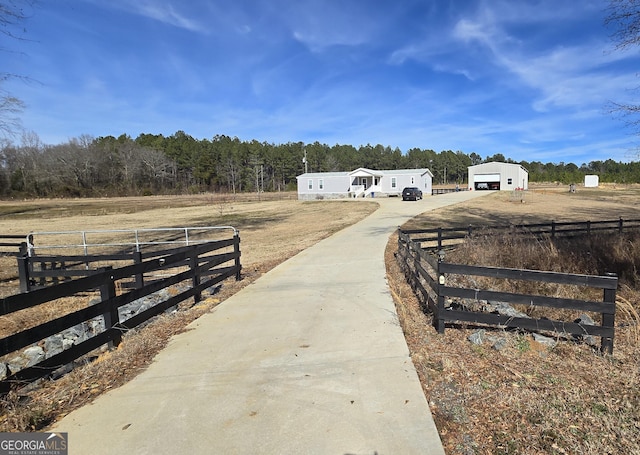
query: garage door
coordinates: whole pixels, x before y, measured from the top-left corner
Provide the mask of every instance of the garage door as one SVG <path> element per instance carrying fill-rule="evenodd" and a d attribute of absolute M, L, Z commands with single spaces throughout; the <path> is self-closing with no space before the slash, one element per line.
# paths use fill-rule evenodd
<path fill-rule="evenodd" d="M 474 177 L 474 182 L 478 183 L 479 182 L 500 182 L 500 174 L 475 174 Z"/>

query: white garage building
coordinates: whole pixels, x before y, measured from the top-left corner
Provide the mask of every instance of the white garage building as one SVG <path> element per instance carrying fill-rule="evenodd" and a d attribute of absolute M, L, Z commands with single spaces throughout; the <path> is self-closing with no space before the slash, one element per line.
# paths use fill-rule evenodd
<path fill-rule="evenodd" d="M 498 162 L 490 162 L 468 167 L 468 174 L 469 190 L 503 190 L 528 189 L 528 171 L 522 166 L 517 164 Z"/>

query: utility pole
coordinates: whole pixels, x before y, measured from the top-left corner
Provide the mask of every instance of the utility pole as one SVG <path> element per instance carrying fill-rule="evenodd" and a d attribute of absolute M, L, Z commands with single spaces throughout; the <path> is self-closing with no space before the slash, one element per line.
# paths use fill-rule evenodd
<path fill-rule="evenodd" d="M 304 156 L 302 160 L 303 164 L 304 164 L 305 172 L 306 173 L 308 172 L 307 165 L 308 167 L 307 162 L 308 164 L 307 157 L 306 149 L 307 148 L 303 149 L 304 153 Z"/>
<path fill-rule="evenodd" d="M 256 164 L 255 168 L 255 173 L 256 181 L 255 185 L 258 197 L 258 200 L 260 200 L 260 194 L 259 179 L 258 181 L 259 175 L 259 169 Z"/>
<path fill-rule="evenodd" d="M 261 170 L 262 172 L 263 165 L 257 157 L 252 157 L 251 162 L 254 168 L 255 178 L 255 186 L 256 192 L 258 196 L 258 200 L 260 200 L 261 187 L 260 182 Z"/>

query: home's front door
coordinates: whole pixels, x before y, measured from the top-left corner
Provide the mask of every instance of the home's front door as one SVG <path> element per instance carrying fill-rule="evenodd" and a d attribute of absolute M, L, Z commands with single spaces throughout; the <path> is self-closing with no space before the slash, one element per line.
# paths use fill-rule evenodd
<path fill-rule="evenodd" d="M 366 190 L 367 188 L 367 178 L 365 177 L 361 177 L 361 185 L 363 185 Z"/>

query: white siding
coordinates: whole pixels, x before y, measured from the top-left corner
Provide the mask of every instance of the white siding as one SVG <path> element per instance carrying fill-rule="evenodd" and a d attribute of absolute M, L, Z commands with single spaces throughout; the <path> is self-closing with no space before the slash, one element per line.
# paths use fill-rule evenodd
<path fill-rule="evenodd" d="M 528 189 L 528 171 L 520 165 L 512 163 L 491 162 L 468 167 L 468 181 L 470 190 L 475 188 L 475 183 L 484 182 L 499 182 L 501 190 Z"/>
<path fill-rule="evenodd" d="M 314 199 L 325 199 L 353 197 L 355 193 L 362 195 L 362 189 L 367 188 L 367 197 L 374 193 L 375 197 L 386 196 L 397 196 L 401 194 L 402 189 L 408 186 L 415 186 L 421 188 L 425 196 L 430 195 L 432 187 L 432 174 L 428 169 L 390 170 L 376 171 L 363 168 L 350 172 L 318 173 L 306 173 L 297 177 L 298 187 L 298 198 L 303 200 Z"/>
<path fill-rule="evenodd" d="M 499 182 L 500 180 L 500 175 L 499 173 L 497 174 L 475 174 L 474 178 L 474 182 Z"/>

